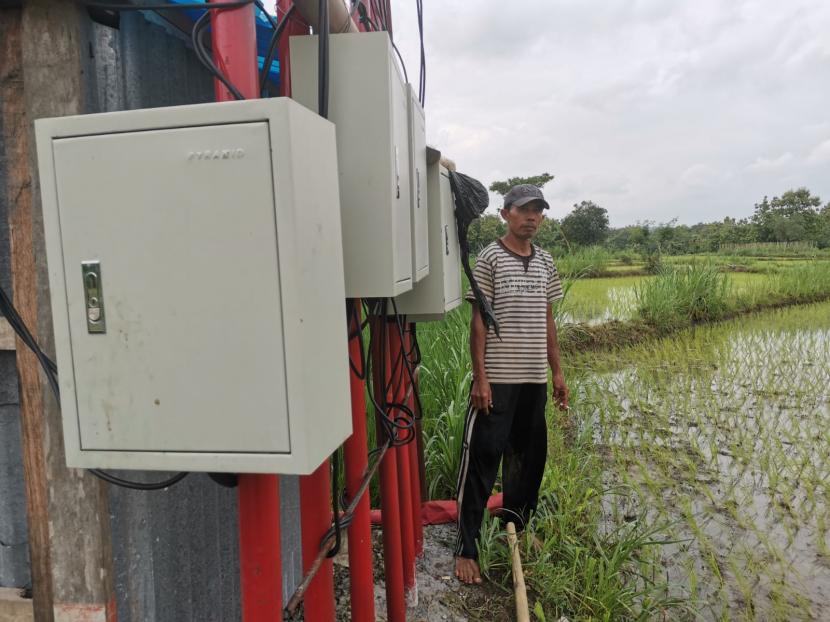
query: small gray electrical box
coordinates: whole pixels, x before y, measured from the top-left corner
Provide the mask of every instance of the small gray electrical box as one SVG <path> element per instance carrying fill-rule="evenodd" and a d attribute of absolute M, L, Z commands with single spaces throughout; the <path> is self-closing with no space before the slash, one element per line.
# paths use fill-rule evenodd
<path fill-rule="evenodd" d="M 437 162 L 427 165 L 427 186 L 429 217 L 428 224 L 430 274 L 416 284 L 414 289 L 395 298 L 398 313 L 407 315 L 407 321 L 418 322 L 442 320 L 447 312 L 460 305 L 462 298 L 460 253 L 453 200 L 448 171 Z"/>
<path fill-rule="evenodd" d="M 417 95 L 411 85 L 408 85 L 409 103 L 410 184 L 411 192 L 411 214 L 413 273 L 413 279 L 416 283 L 429 274 L 430 266 L 430 260 L 428 230 L 428 211 L 429 194 L 427 190 L 427 150 L 425 130 L 425 115 Z"/>
<path fill-rule="evenodd" d="M 336 125 L 343 231 L 343 241 L 346 293 L 348 297 L 391 297 L 411 289 L 413 284 L 412 207 L 410 184 L 409 92 L 398 68 L 387 32 L 330 35 L 329 95 L 329 117 Z M 290 39 L 292 97 L 315 112 L 318 108 L 318 42 L 316 36 L 297 36 Z"/>
<path fill-rule="evenodd" d="M 39 120 L 36 127 L 45 230 L 67 462 L 70 467 L 242 472 L 310 473 L 351 434 L 349 376 L 335 136 L 335 126 L 287 98 L 275 99 L 176 107 Z"/>

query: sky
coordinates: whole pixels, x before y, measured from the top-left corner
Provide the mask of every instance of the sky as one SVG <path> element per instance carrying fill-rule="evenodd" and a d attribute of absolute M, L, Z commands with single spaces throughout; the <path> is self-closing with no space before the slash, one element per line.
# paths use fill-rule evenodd
<path fill-rule="evenodd" d="M 550 172 L 556 178 L 543 188 L 554 218 L 561 218 L 579 201 L 590 200 L 607 209 L 612 227 L 647 221 L 688 224 L 751 216 L 755 202 L 803 185 L 830 202 L 830 1 L 824 0 L 491 0 L 423 0 L 427 72 L 426 111 L 428 141 L 457 163 L 458 169 L 489 185 L 494 180 Z M 412 82 L 418 83 L 418 35 L 414 0 L 392 0 L 393 30 Z M 491 196 L 491 208 L 500 205 L 498 196 Z"/>

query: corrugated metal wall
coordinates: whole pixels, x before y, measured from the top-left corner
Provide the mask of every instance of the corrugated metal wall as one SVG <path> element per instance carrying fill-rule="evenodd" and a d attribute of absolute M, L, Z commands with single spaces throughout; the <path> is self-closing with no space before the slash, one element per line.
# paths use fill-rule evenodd
<path fill-rule="evenodd" d="M 119 622 L 182 622 L 231 621 L 240 619 L 238 547 L 236 491 L 220 487 L 203 474 L 194 474 L 168 491 L 142 492 L 110 487 L 111 521 Z M 188 39 L 161 19 L 150 14 L 123 13 L 118 29 L 91 23 L 89 51 L 94 71 L 88 78 L 92 97 L 88 112 L 101 112 L 213 101 L 213 82 L 189 48 Z M 23 586 L 29 581 L 19 431 L 19 414 L 16 404 L 16 375 L 13 355 L 0 354 L 0 500 L 0 542 L 16 544 L 16 548 L 0 548 L 0 586 Z M 289 595 L 301 579 L 298 478 L 281 477 L 284 594 Z M 2 237 L 8 225 L 4 213 L 0 235 L 0 279 L 8 279 L 8 241 Z M 155 480 L 164 474 L 130 472 L 129 478 Z"/>

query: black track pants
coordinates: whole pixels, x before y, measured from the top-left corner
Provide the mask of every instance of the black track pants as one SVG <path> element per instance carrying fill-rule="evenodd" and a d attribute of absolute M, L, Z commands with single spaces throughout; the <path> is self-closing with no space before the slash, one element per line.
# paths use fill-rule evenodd
<path fill-rule="evenodd" d="M 491 384 L 493 406 L 489 413 L 475 409 L 470 402 L 466 418 L 457 492 L 458 512 L 458 533 L 454 555 L 477 559 L 476 541 L 479 535 L 484 511 L 502 461 L 502 479 L 504 495 L 504 521 L 514 521 L 518 530 L 523 528 L 531 512 L 536 509 L 547 454 L 547 432 L 545 418 L 547 384 Z"/>

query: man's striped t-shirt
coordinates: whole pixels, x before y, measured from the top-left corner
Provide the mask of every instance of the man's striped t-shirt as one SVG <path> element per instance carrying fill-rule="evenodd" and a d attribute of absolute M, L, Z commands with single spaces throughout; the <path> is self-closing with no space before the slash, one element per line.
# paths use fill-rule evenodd
<path fill-rule="evenodd" d="M 521 256 L 508 249 L 499 239 L 483 249 L 479 255 L 474 270 L 474 275 L 483 294 L 490 302 L 500 327 L 500 337 L 491 327 L 486 337 L 485 366 L 489 382 L 498 384 L 547 383 L 547 309 L 549 304 L 563 297 L 562 285 L 551 255 L 533 244 L 530 256 Z M 476 302 L 471 290 L 466 295 L 467 301 Z"/>

